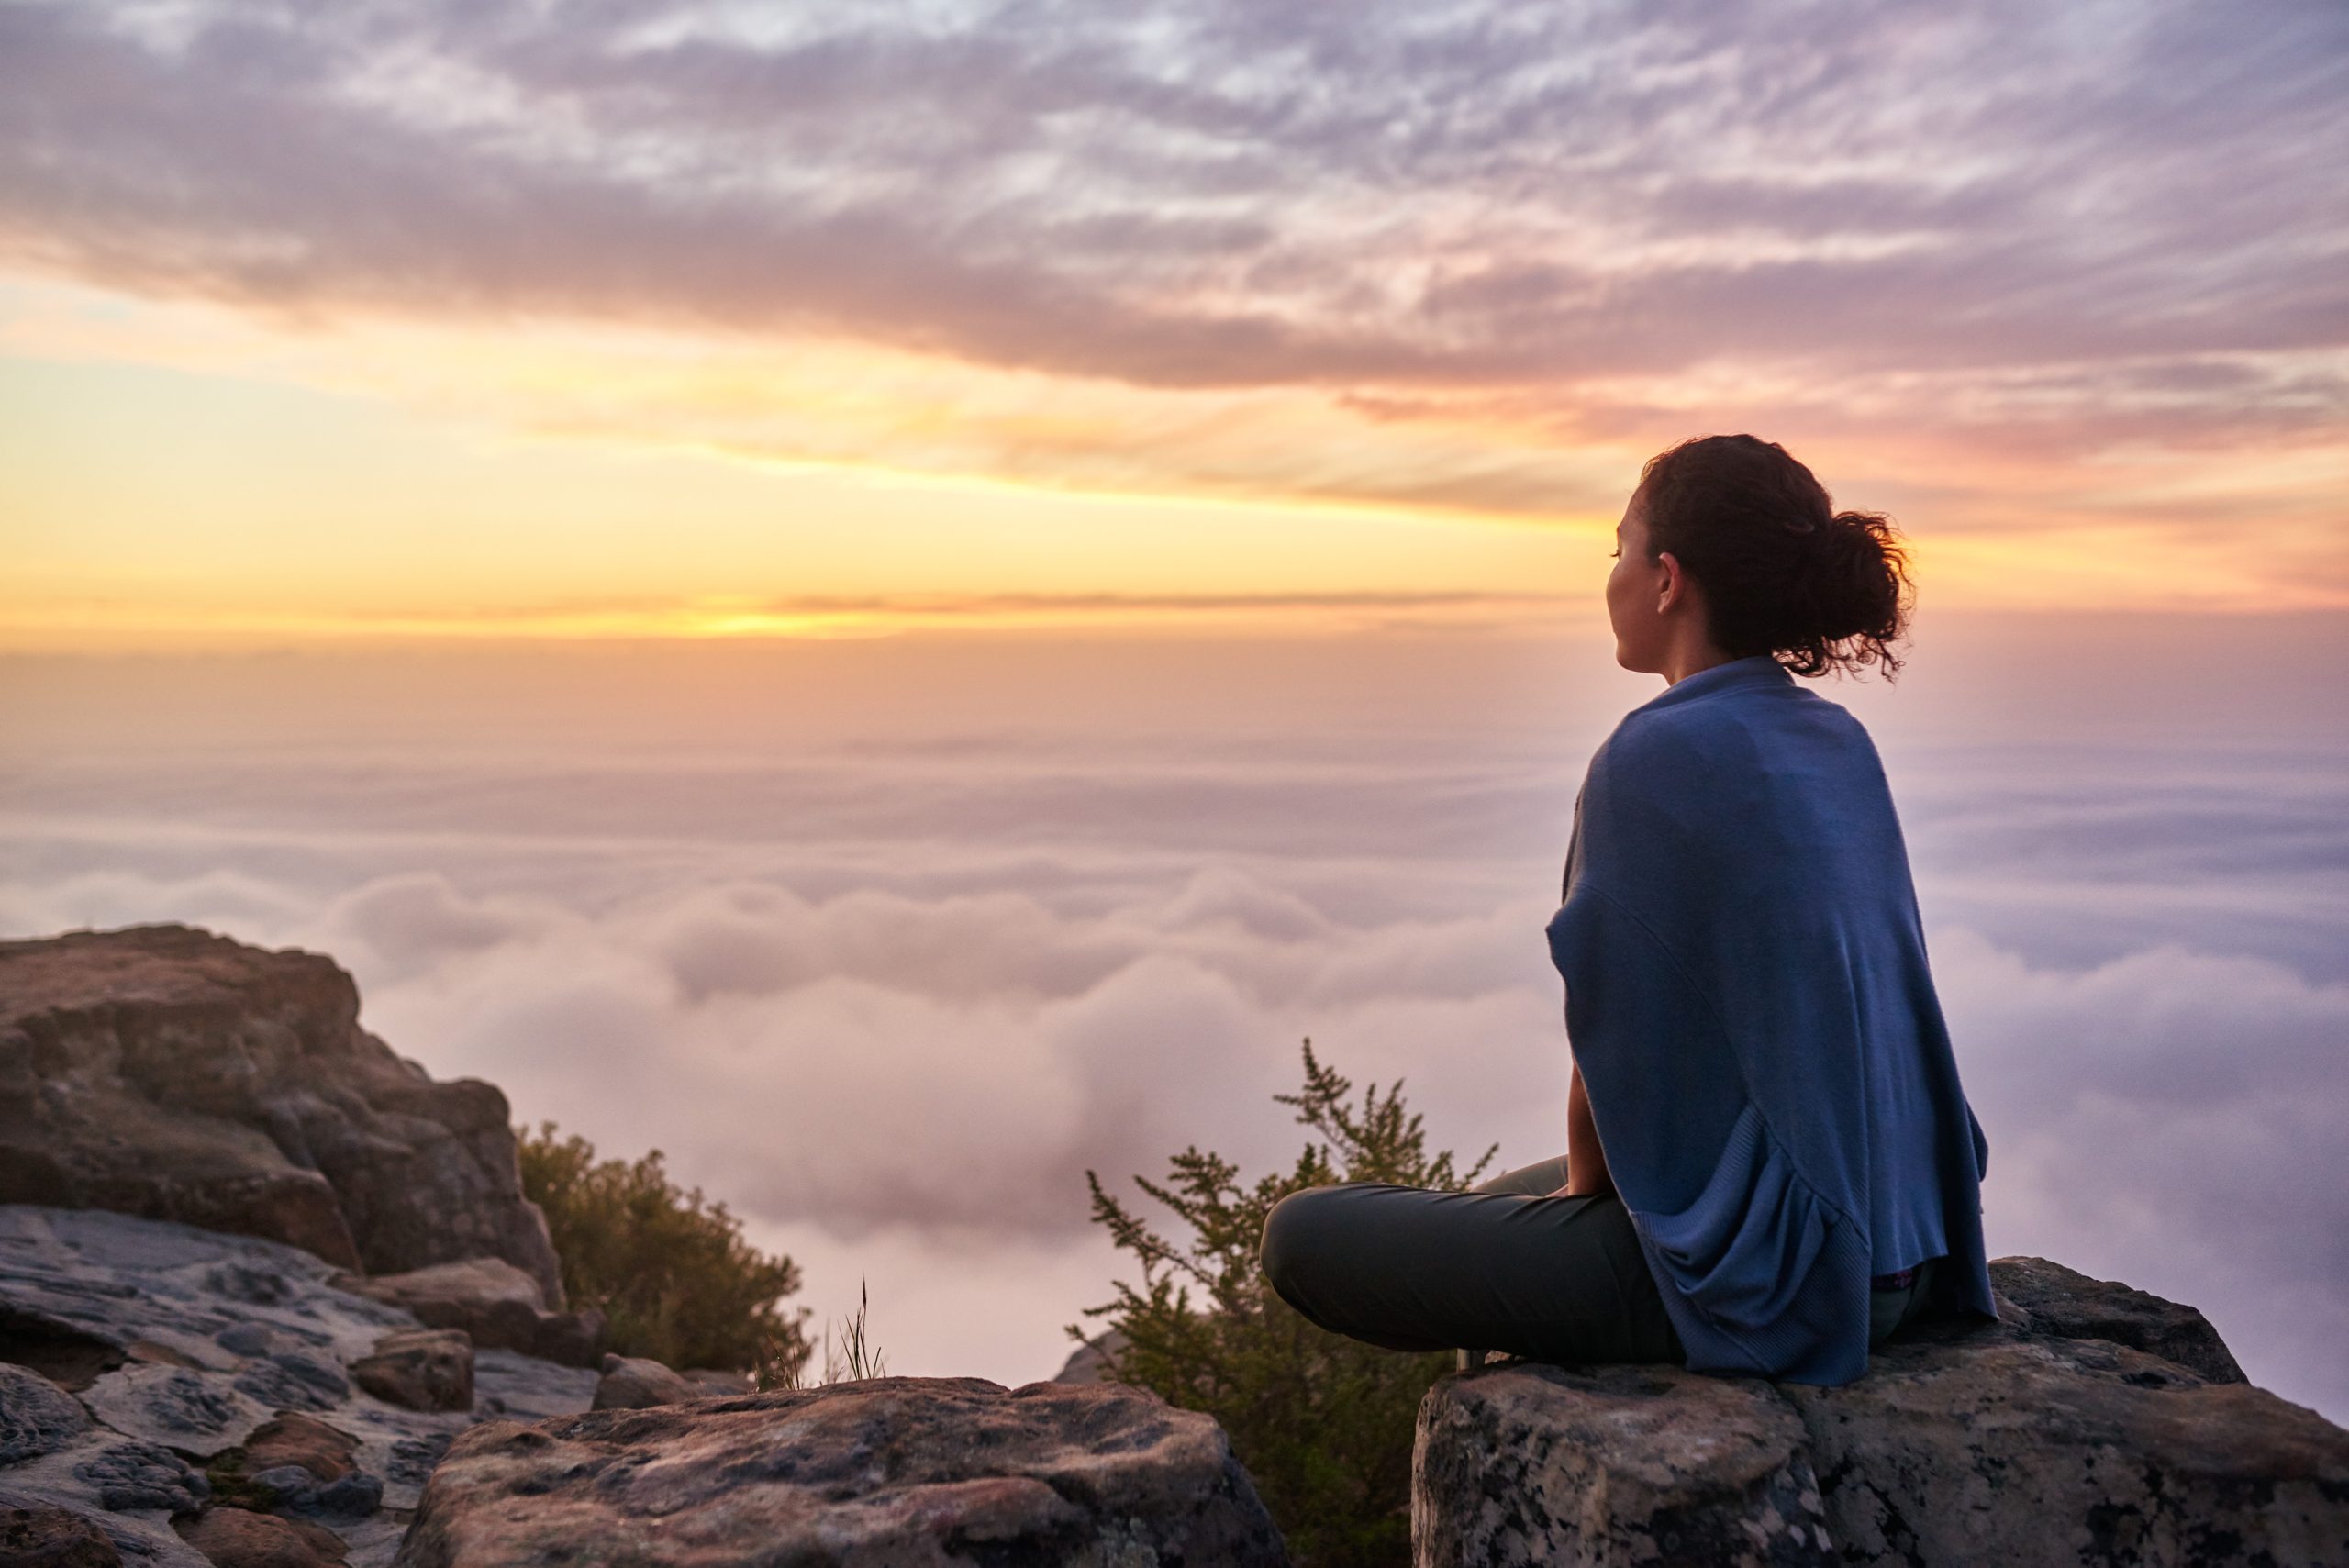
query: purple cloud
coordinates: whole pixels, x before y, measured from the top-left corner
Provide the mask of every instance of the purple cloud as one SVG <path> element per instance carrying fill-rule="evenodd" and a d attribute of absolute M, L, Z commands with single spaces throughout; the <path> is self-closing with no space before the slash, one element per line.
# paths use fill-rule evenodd
<path fill-rule="evenodd" d="M 0 8 L 0 250 L 119 287 L 230 300 L 269 312 L 563 313 L 777 334 L 809 328 L 1008 365 L 1167 386 L 1545 387 L 1727 361 L 1803 367 L 1818 380 L 1894 372 L 2168 374 L 2171 426 L 2231 417 L 2222 358 L 2336 348 L 2349 330 L 2348 232 L 2321 172 L 2349 146 L 2349 19 L 2325 5 L 2271 8 L 2252 27 L 2189 5 L 1924 14 L 1834 3 L 1763 16 L 1731 6 L 1420 7 L 983 6 L 915 17 L 863 7 L 798 11 L 763 36 L 696 6 L 152 8 L 19 2 Z M 2309 418 L 2340 420 L 2336 376 L 2302 383 Z"/>

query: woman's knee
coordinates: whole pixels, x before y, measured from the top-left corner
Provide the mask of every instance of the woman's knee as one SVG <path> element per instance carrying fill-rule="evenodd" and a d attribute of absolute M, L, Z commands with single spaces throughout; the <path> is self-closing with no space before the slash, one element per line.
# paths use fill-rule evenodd
<path fill-rule="evenodd" d="M 1276 1202 L 1267 1215 L 1260 1244 L 1260 1266 L 1277 1294 L 1295 1304 L 1305 1280 L 1312 1273 L 1325 1235 L 1329 1195 L 1338 1190 L 1333 1187 L 1318 1187 L 1292 1193 Z"/>

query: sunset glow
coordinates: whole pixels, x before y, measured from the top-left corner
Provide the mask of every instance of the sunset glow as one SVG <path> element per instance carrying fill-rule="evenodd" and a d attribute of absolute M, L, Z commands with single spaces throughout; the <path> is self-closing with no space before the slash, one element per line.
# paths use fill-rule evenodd
<path fill-rule="evenodd" d="M 1688 434 L 1748 428 L 1787 444 L 1850 506 L 1890 512 L 1912 538 L 1932 601 L 1947 608 L 2303 609 L 2349 605 L 2342 289 L 2292 258 L 2339 252 L 2339 228 L 2265 171 L 2284 125 L 2338 134 L 2317 55 L 2276 56 L 2260 120 L 2195 128 L 2154 70 L 2210 46 L 2186 16 L 2097 12 L 2146 69 L 2100 98 L 2070 83 L 2093 28 L 2051 29 L 1996 94 L 1955 67 L 2010 46 L 1984 17 L 1885 20 L 1827 43 L 1759 32 L 1698 38 L 1595 15 L 1464 30 L 1442 64 L 1371 18 L 1353 55 L 1271 54 L 1207 22 L 1160 31 L 1089 14 L 920 23 L 878 12 L 757 26 L 721 7 L 385 32 L 321 14 L 15 4 L 0 16 L 7 160 L 0 175 L 0 633 L 14 647 L 364 636 L 841 636 L 974 623 L 1353 625 L 1353 606 L 1435 593 L 1485 603 L 1450 620 L 1574 615 L 1643 458 Z M 1819 83 L 1764 107 L 1720 83 L 1806 79 Z M 1824 84 L 1868 54 L 1914 79 Z M 1323 106 L 1280 108 L 1309 76 Z"/>

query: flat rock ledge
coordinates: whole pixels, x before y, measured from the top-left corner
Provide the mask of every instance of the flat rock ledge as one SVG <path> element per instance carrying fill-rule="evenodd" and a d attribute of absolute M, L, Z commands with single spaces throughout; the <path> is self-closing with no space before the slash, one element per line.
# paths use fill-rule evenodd
<path fill-rule="evenodd" d="M 1973 1329 L 1920 1324 L 1876 1351 L 1868 1374 L 1841 1389 L 1700 1375 L 1675 1367 L 1494 1364 L 1440 1379 L 1422 1404 L 1416 1440 L 1412 1507 L 1416 1568 L 1565 1568 L 1585 1564 L 1898 1565 L 1902 1568 L 2242 1564 L 2275 1568 L 2349 1563 L 2349 1431 L 2246 1382 L 2214 1330 L 2196 1310 L 2036 1259 L 2001 1259 L 1991 1265 L 2002 1321 Z"/>
<path fill-rule="evenodd" d="M 87 1562 L 91 1529 L 109 1552 L 142 1568 L 306 1568 L 314 1562 L 385 1568 L 434 1464 L 455 1434 L 484 1420 L 543 1419 L 589 1409 L 598 1374 L 500 1349 L 473 1350 L 462 1331 L 426 1329 L 406 1311 L 342 1289 L 328 1261 L 279 1243 L 101 1210 L 0 1205 L 0 1568 Z M 416 1392 L 364 1371 L 412 1373 Z M 420 1355 L 386 1355 L 406 1341 L 422 1341 Z"/>
<path fill-rule="evenodd" d="M 638 1409 L 613 1409 L 536 1423 L 488 1422 L 461 1436 L 434 1472 L 395 1562 L 406 1568 L 704 1565 L 751 1562 L 850 1568 L 985 1564 L 1116 1568 L 1272 1568 L 1288 1562 L 1278 1533 L 1215 1421 L 1125 1385 L 1032 1384 L 1015 1390 L 981 1379 L 893 1377 Z"/>

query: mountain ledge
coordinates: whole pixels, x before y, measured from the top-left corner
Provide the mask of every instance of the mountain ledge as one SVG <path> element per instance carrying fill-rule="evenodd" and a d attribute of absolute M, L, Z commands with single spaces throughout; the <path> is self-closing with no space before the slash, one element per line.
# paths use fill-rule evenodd
<path fill-rule="evenodd" d="M 2196 1309 L 2033 1258 L 2001 1258 L 1989 1264 L 2002 1319 L 1997 1325 L 1916 1324 L 1876 1350 L 1864 1377 L 1837 1388 L 1702 1375 L 1666 1366 L 1561 1367 L 1510 1362 L 1446 1375 L 1429 1391 L 1419 1418 L 1414 1458 L 1413 1547 L 1416 1568 L 1553 1568 L 1628 1563 L 1930 1568 L 2188 1564 L 2288 1568 L 2349 1563 L 2349 1431 L 2247 1382 L 2215 1330 Z"/>
<path fill-rule="evenodd" d="M 360 996 L 351 976 L 328 957 L 298 951 L 265 951 L 185 926 L 158 925 L 0 943 L 0 1201 L 106 1209 L 282 1241 L 348 1268 L 391 1274 L 484 1255 L 504 1259 L 530 1274 L 551 1308 L 563 1305 L 559 1266 L 542 1216 L 522 1195 L 507 1103 L 498 1088 L 475 1079 L 440 1083 L 359 1026 Z"/>

